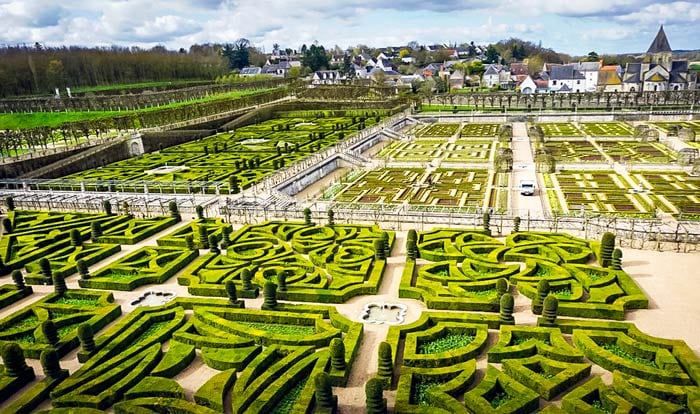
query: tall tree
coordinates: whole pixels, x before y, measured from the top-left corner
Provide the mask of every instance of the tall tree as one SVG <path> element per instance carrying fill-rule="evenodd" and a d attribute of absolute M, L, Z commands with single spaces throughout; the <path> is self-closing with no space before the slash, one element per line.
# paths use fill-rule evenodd
<path fill-rule="evenodd" d="M 222 55 L 228 59 L 230 68 L 233 69 L 241 69 L 249 65 L 250 61 L 250 41 L 244 38 L 240 38 L 233 43 L 224 45 L 222 52 Z"/>
<path fill-rule="evenodd" d="M 329 67 L 329 58 L 324 47 L 314 44 L 307 49 L 303 56 L 302 61 L 303 65 L 309 67 L 311 71 L 317 71 Z"/>
<path fill-rule="evenodd" d="M 500 62 L 499 61 L 499 55 L 498 51 L 494 45 L 489 45 L 485 53 L 485 62 L 491 64 Z"/>

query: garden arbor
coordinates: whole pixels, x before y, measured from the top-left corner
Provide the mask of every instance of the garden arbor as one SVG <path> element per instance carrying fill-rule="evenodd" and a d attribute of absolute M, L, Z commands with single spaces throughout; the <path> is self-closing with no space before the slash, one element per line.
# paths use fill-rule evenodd
<path fill-rule="evenodd" d="M 647 125 L 638 125 L 634 131 L 634 136 L 638 141 L 643 142 L 658 142 L 659 138 L 659 134 L 657 130 L 654 129 Z"/>
<path fill-rule="evenodd" d="M 494 160 L 494 168 L 495 172 L 499 173 L 503 173 L 512 172 L 513 168 L 513 153 L 512 149 L 508 148 L 498 148 L 497 153 Z"/>
<path fill-rule="evenodd" d="M 682 141 L 687 142 L 694 142 L 696 139 L 696 134 L 694 130 L 689 128 L 680 128 L 678 132 L 678 136 Z"/>
<path fill-rule="evenodd" d="M 682 148 L 678 153 L 678 160 L 679 164 L 687 166 L 693 165 L 698 158 L 698 149 L 694 148 Z"/>
<path fill-rule="evenodd" d="M 508 124 L 500 126 L 498 138 L 499 142 L 511 142 L 513 137 L 513 130 L 512 125 Z"/>
<path fill-rule="evenodd" d="M 545 138 L 544 132 L 541 126 L 537 125 L 533 125 L 528 128 L 528 134 L 530 138 L 534 138 L 535 142 L 539 144 L 544 142 Z"/>

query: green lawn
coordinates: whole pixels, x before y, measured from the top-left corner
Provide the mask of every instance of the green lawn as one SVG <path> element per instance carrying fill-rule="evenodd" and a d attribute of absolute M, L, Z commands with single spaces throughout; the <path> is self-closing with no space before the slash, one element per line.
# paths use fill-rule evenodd
<path fill-rule="evenodd" d="M 102 85 L 87 87 L 74 88 L 70 91 L 74 94 L 92 92 L 101 92 L 113 90 L 121 90 L 142 88 L 146 88 L 166 86 L 180 86 L 184 87 L 191 86 L 195 86 L 199 84 L 209 84 L 213 82 L 209 80 L 178 80 L 174 81 L 156 81 L 137 83 L 109 85 Z"/>

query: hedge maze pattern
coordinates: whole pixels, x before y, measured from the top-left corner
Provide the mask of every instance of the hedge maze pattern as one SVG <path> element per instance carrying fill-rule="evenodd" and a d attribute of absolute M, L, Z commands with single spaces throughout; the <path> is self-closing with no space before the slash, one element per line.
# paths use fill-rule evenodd
<path fill-rule="evenodd" d="M 501 293 L 497 287 L 498 279 L 507 279 L 522 294 L 534 300 L 537 296 L 537 285 L 542 280 L 548 280 L 550 292 L 559 299 L 559 315 L 623 320 L 626 310 L 648 307 L 648 300 L 636 283 L 623 271 L 589 264 L 595 257 L 597 242 L 589 242 L 565 234 L 529 232 L 512 234 L 506 238 L 505 244 L 481 231 L 439 229 L 418 233 L 417 245 L 420 260 L 407 259 L 399 291 L 400 297 L 423 300 L 430 309 L 486 311 L 495 312 L 499 310 Z"/>
<path fill-rule="evenodd" d="M 261 311 L 231 308 L 229 302 L 215 299 L 198 299 L 179 298 L 167 305 L 155 308 L 139 308 L 95 339 L 95 349 L 88 353 L 81 350 L 79 356 L 84 362 L 83 366 L 51 391 L 52 406 L 64 408 L 89 408 L 103 410 L 113 406 L 116 412 L 140 412 L 157 407 L 158 412 L 204 413 L 223 412 L 225 395 L 230 393 L 233 412 L 308 412 L 314 404 L 314 383 L 306 380 L 320 372 L 327 372 L 334 386 L 345 385 L 362 337 L 362 324 L 347 320 L 330 307 L 285 305 L 277 311 Z M 194 402 L 186 400 L 183 389 L 177 382 L 177 376 L 186 370 L 195 359 L 201 359 L 208 368 L 218 371 L 194 393 Z M 329 346 L 334 337 L 340 339 L 344 345 L 344 367 L 340 368 L 332 362 Z M 185 313 L 186 309 L 194 310 L 190 317 Z M 162 344 L 168 344 L 168 351 L 163 351 Z"/>
<path fill-rule="evenodd" d="M 318 226 L 286 222 L 268 222 L 263 224 L 245 226 L 230 236 L 226 251 L 220 254 L 209 253 L 199 258 L 189 266 L 178 280 L 180 284 L 187 285 L 190 293 L 197 295 L 226 296 L 224 285 L 229 279 L 235 283 L 242 297 L 258 296 L 256 291 L 262 288 L 267 280 L 279 284 L 283 274 L 286 288 L 278 290 L 278 298 L 306 302 L 340 303 L 360 294 L 375 294 L 381 281 L 386 261 L 378 257 L 375 245 L 377 241 L 382 241 L 384 232 L 376 226 L 348 225 Z M 394 237 L 394 232 L 387 232 L 388 246 L 382 244 L 383 256 L 390 252 Z M 251 276 L 253 290 L 245 288 L 241 275 L 247 271 Z"/>
<path fill-rule="evenodd" d="M 564 320 L 562 327 L 535 327 L 502 325 L 498 319 L 485 314 L 425 312 L 418 321 L 409 325 L 391 327 L 387 339 L 392 348 L 396 368 L 394 381 L 396 392 L 395 413 L 492 413 L 529 413 L 544 407 L 547 413 L 616 412 L 696 412 L 700 407 L 700 369 L 700 361 L 684 342 L 654 338 L 638 331 L 634 325 L 625 323 Z M 613 372 L 612 385 L 606 385 L 599 376 L 590 377 L 593 364 Z M 486 356 L 485 377 L 477 376 L 477 361 Z M 499 336 L 498 342 L 489 348 L 486 340 L 490 330 Z M 561 409 L 550 402 L 560 398 Z M 429 345 L 433 352 L 427 355 L 424 351 Z M 573 346 L 565 338 L 572 338 Z"/>

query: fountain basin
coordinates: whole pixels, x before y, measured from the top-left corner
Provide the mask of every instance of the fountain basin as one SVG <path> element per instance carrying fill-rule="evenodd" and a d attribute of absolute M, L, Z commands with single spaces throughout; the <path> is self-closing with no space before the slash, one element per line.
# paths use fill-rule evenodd
<path fill-rule="evenodd" d="M 171 301 L 176 297 L 175 293 L 163 291 L 147 291 L 134 300 L 130 302 L 130 305 L 134 307 L 143 306 L 159 306 L 167 303 Z"/>
<path fill-rule="evenodd" d="M 373 302 L 366 304 L 360 318 L 363 322 L 379 324 L 396 325 L 400 324 L 404 322 L 407 310 L 407 306 L 402 304 L 379 302 Z"/>

